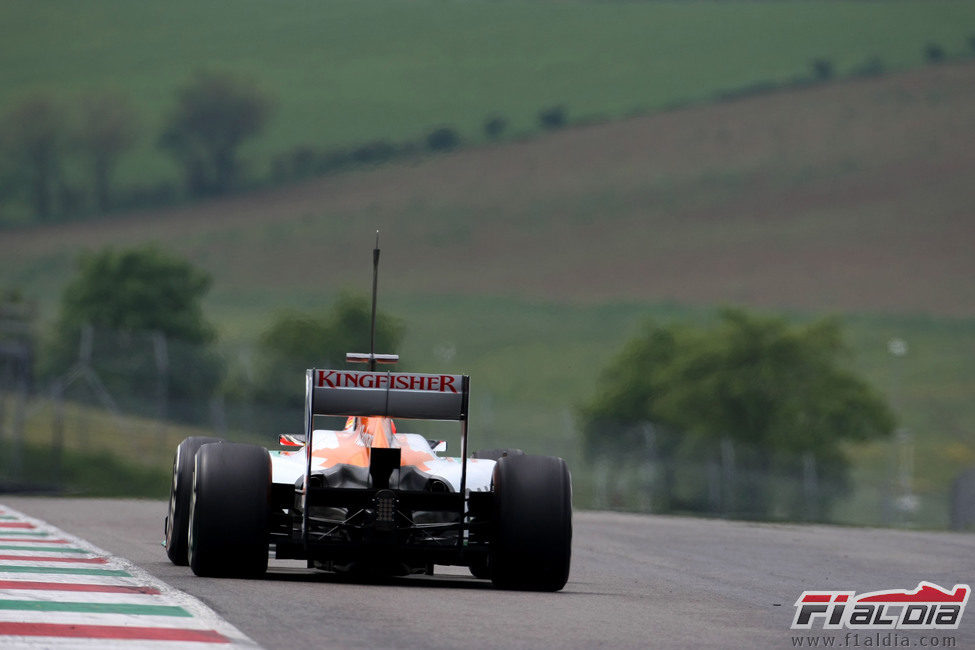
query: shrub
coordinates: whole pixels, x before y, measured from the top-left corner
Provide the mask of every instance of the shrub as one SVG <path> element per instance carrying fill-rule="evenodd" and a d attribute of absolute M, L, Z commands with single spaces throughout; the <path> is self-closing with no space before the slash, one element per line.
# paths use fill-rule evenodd
<path fill-rule="evenodd" d="M 885 70 L 885 66 L 882 60 L 877 55 L 869 58 L 854 68 L 852 72 L 853 76 L 866 77 L 875 77 L 884 74 Z"/>
<path fill-rule="evenodd" d="M 924 55 L 926 60 L 930 63 L 940 63 L 945 59 L 946 55 L 944 50 L 941 45 L 929 41 L 924 48 Z"/>
<path fill-rule="evenodd" d="M 63 291 L 58 321 L 47 351 L 46 375 L 53 377 L 70 366 L 78 356 L 78 343 L 83 337 L 82 332 L 90 325 L 97 334 L 89 345 L 98 346 L 91 356 L 91 365 L 109 392 L 139 398 L 151 397 L 156 390 L 156 383 L 145 378 L 165 374 L 168 396 L 182 398 L 211 392 L 220 379 L 222 368 L 211 348 L 217 331 L 204 317 L 202 303 L 211 283 L 210 275 L 182 259 L 152 245 L 122 250 L 109 249 L 81 254 L 77 273 Z M 166 339 L 165 368 L 160 365 L 160 354 L 153 339 L 160 335 Z"/>
<path fill-rule="evenodd" d="M 540 111 L 538 117 L 540 125 L 544 128 L 549 129 L 556 129 L 564 127 L 567 121 L 567 111 L 565 107 L 560 105 L 544 109 Z"/>
<path fill-rule="evenodd" d="M 811 64 L 815 78 L 820 81 L 825 81 L 833 77 L 834 71 L 833 63 L 828 59 L 822 58 L 818 58 L 813 60 Z"/>
<path fill-rule="evenodd" d="M 197 196 L 228 191 L 239 183 L 241 167 L 238 156 L 241 146 L 263 130 L 271 114 L 271 100 L 261 89 L 252 83 L 229 73 L 202 72 L 178 91 L 176 106 L 167 119 L 159 143 L 184 169 L 187 187 L 191 195 Z"/>
<path fill-rule="evenodd" d="M 300 407 L 304 399 L 296 372 L 312 360 L 320 367 L 344 367 L 346 352 L 368 352 L 370 348 L 370 328 L 371 312 L 369 300 L 364 296 L 342 294 L 328 312 L 310 312 L 288 311 L 277 314 L 270 326 L 261 334 L 256 353 L 256 371 L 250 387 L 251 397 L 266 404 Z M 381 311 L 377 313 L 375 343 L 377 352 L 388 353 L 397 352 L 405 330 L 402 321 Z"/>
<path fill-rule="evenodd" d="M 313 148 L 306 145 L 299 145 L 292 150 L 289 155 L 290 159 L 288 162 L 288 176 L 295 178 L 302 178 L 311 175 L 314 171 L 317 153 Z"/>
<path fill-rule="evenodd" d="M 426 138 L 427 146 L 430 151 L 449 151 L 459 146 L 460 138 L 457 132 L 453 129 L 449 127 L 440 127 L 431 132 Z"/>
<path fill-rule="evenodd" d="M 5 165 L 12 171 L 7 181 L 20 181 L 20 189 L 28 197 L 34 216 L 39 220 L 49 220 L 55 216 L 59 187 L 68 140 L 66 111 L 60 101 L 52 96 L 42 93 L 35 93 L 16 104 L 0 117 L 0 141 L 3 145 L 2 153 Z"/>
<path fill-rule="evenodd" d="M 732 100 L 750 97 L 758 95 L 766 94 L 781 88 L 781 83 L 774 81 L 756 81 L 756 82 L 732 89 L 720 91 L 715 94 L 715 98 L 722 101 Z"/>
<path fill-rule="evenodd" d="M 317 156 L 315 163 L 315 172 L 321 174 L 327 173 L 340 170 L 349 166 L 353 163 L 352 152 L 342 149 L 337 149 L 324 152 Z"/>
<path fill-rule="evenodd" d="M 352 157 L 355 162 L 365 164 L 379 163 L 387 161 L 395 156 L 397 152 L 396 146 L 388 142 L 380 140 L 368 143 L 359 147 L 352 152 Z"/>
<path fill-rule="evenodd" d="M 121 210 L 141 208 L 155 206 L 171 205 L 179 199 L 178 188 L 171 182 L 164 181 L 153 184 L 140 184 L 127 187 L 119 191 L 114 200 L 114 207 Z"/>
<path fill-rule="evenodd" d="M 486 137 L 493 140 L 500 138 L 506 129 L 508 124 L 507 119 L 502 116 L 494 114 L 485 119 L 483 130 Z"/>
<path fill-rule="evenodd" d="M 137 138 L 139 130 L 139 118 L 129 98 L 112 91 L 101 91 L 87 94 L 79 104 L 81 115 L 80 125 L 75 134 L 75 145 L 82 154 L 89 169 L 96 209 L 107 212 L 114 204 L 113 188 L 115 171 L 123 154 L 132 147 Z"/>

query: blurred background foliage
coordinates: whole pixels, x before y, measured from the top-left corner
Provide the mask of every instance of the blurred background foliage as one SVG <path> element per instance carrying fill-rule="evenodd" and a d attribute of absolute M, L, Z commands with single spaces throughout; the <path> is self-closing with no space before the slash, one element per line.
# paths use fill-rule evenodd
<path fill-rule="evenodd" d="M 200 4 L 182 0 L 160 7 L 143 7 L 120 0 L 101 0 L 83 5 L 34 6 L 17 2 L 0 8 L 0 55 L 9 71 L 0 81 L 0 152 L 5 170 L 0 197 L 0 225 L 101 214 L 108 210 L 171 204 L 189 198 L 292 180 L 496 139 L 521 137 L 575 123 L 590 123 L 847 77 L 869 76 L 973 55 L 972 9 L 967 4 L 943 0 L 891 0 L 878 9 L 870 3 L 825 0 L 807 4 L 744 0 L 704 7 L 691 2 L 461 2 L 293 3 L 248 2 L 245 10 L 228 1 Z M 80 45 L 68 35 L 84 32 L 97 47 Z"/>
<path fill-rule="evenodd" d="M 848 463 L 842 444 L 888 437 L 894 431 L 895 419 L 886 402 L 859 375 L 849 369 L 837 321 L 825 320 L 793 327 L 783 319 L 758 316 L 739 309 L 724 309 L 714 324 L 705 328 L 691 324 L 648 325 L 642 335 L 628 342 L 604 370 L 598 394 L 582 410 L 583 428 L 590 454 L 616 466 L 658 464 L 664 468 L 653 510 L 714 511 L 707 492 L 722 494 L 717 510 L 726 513 L 761 518 L 816 519 L 829 512 L 830 501 L 843 494 Z M 698 490 L 677 487 L 688 480 L 672 470 L 673 466 L 704 458 L 721 466 L 724 475 L 734 472 L 764 477 L 793 476 L 793 484 L 801 486 L 804 471 L 827 483 L 831 489 L 807 486 L 810 494 L 789 503 L 776 502 L 778 487 L 772 480 L 729 481 L 710 486 L 697 480 Z"/>
<path fill-rule="evenodd" d="M 930 527 L 957 523 L 951 494 L 957 478 L 975 463 L 975 338 L 970 179 L 975 167 L 966 136 L 975 126 L 975 10 L 971 4 L 937 0 L 777 2 L 334 2 L 177 2 L 159 6 L 102 0 L 81 4 L 7 3 L 0 11 L 0 286 L 4 291 L 0 333 L 0 430 L 5 482 L 93 493 L 164 492 L 169 458 L 180 436 L 211 433 L 262 440 L 299 426 L 303 368 L 362 346 L 369 241 L 377 226 L 383 230 L 380 346 L 402 354 L 410 370 L 470 372 L 474 383 L 472 434 L 476 447 L 519 447 L 570 459 L 580 506 Z M 110 458 L 117 483 L 89 468 Z"/>
<path fill-rule="evenodd" d="M 342 293 L 328 311 L 319 314 L 307 312 L 290 311 L 279 313 L 267 329 L 261 334 L 256 346 L 253 367 L 248 370 L 246 381 L 230 388 L 228 392 L 274 406 L 286 405 L 298 409 L 304 409 L 304 395 L 302 390 L 296 390 L 296 377 L 300 378 L 306 367 L 327 368 L 346 368 L 346 352 L 368 353 L 370 349 L 371 303 L 365 296 Z M 375 352 L 382 354 L 391 354 L 400 347 L 404 332 L 403 322 L 378 310 L 375 337 Z"/>

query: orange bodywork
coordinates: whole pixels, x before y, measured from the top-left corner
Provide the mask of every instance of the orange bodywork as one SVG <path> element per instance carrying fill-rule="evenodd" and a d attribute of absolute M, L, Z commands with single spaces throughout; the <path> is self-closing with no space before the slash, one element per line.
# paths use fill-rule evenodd
<path fill-rule="evenodd" d="M 361 417 L 349 418 L 344 431 L 337 434 L 339 445 L 333 448 L 321 447 L 313 450 L 312 455 L 317 467 L 328 468 L 341 464 L 345 464 L 362 467 L 368 467 L 370 463 L 370 449 L 375 448 L 399 448 L 401 452 L 401 466 L 414 466 L 423 471 L 430 471 L 425 463 L 437 457 L 427 449 L 413 449 L 405 436 L 397 435 L 395 424 L 392 419 L 384 417 Z"/>

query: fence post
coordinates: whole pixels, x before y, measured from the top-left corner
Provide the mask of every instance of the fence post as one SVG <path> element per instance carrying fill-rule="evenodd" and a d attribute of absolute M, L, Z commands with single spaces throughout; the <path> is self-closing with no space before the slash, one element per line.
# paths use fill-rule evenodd
<path fill-rule="evenodd" d="M 31 301 L 24 300 L 17 291 L 0 290 L 0 369 L 4 373 L 0 378 L 0 443 L 9 442 L 7 464 L 11 472 L 20 472 L 22 463 L 27 400 L 32 389 L 33 378 L 34 346 L 33 326 L 37 316 L 37 304 Z M 7 391 L 13 389 L 14 399 L 12 419 L 8 428 L 7 421 Z"/>
<path fill-rule="evenodd" d="M 28 388 L 25 376 L 21 375 L 18 382 L 17 391 L 17 396 L 15 400 L 13 425 L 12 429 L 13 439 L 11 458 L 15 467 L 19 472 L 22 468 L 24 439 L 26 414 L 26 404 L 28 397 Z"/>
<path fill-rule="evenodd" d="M 210 400 L 211 425 L 218 437 L 226 437 L 227 433 L 227 426 L 225 404 L 224 396 L 216 392 Z"/>
<path fill-rule="evenodd" d="M 723 480 L 723 503 L 722 514 L 725 516 L 733 515 L 737 506 L 737 500 L 735 492 L 736 488 L 736 474 L 734 445 L 731 439 L 724 437 L 721 441 L 720 445 L 722 474 Z"/>
<path fill-rule="evenodd" d="M 819 515 L 818 508 L 818 480 L 815 456 L 809 451 L 805 451 L 802 457 L 802 476 L 803 498 L 805 505 L 803 519 L 807 521 L 812 521 L 817 519 Z"/>
<path fill-rule="evenodd" d="M 0 384 L 0 447 L 2 447 L 6 437 L 6 410 L 7 394 L 6 387 Z"/>
<path fill-rule="evenodd" d="M 65 382 L 61 379 L 57 379 L 54 384 L 52 392 L 53 404 L 51 451 L 53 479 L 59 483 L 62 472 L 64 438 Z"/>
<path fill-rule="evenodd" d="M 604 457 L 599 456 L 594 464 L 593 470 L 593 496 L 594 508 L 601 509 L 606 507 L 608 503 L 609 472 L 609 463 Z"/>
<path fill-rule="evenodd" d="M 165 334 L 160 331 L 152 331 L 153 348 L 157 373 L 156 399 L 157 403 L 157 441 L 160 448 L 165 448 L 165 423 L 168 413 L 168 397 L 169 361 L 167 340 Z"/>
<path fill-rule="evenodd" d="M 951 528 L 955 530 L 975 530 L 975 468 L 970 468 L 958 475 L 952 482 L 950 508 L 951 508 L 950 521 Z"/>
<path fill-rule="evenodd" d="M 715 456 L 712 452 L 709 456 L 706 467 L 707 473 L 708 499 L 708 507 L 710 512 L 714 514 L 724 514 L 723 509 L 722 480 L 722 463 Z"/>

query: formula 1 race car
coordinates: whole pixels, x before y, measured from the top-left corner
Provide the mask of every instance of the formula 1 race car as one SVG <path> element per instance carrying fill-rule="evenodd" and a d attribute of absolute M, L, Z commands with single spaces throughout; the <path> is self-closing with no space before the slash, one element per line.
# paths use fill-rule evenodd
<path fill-rule="evenodd" d="M 187 438 L 177 447 L 166 531 L 166 553 L 175 564 L 188 564 L 198 576 L 254 576 L 266 572 L 270 545 L 276 558 L 306 559 L 309 567 L 337 571 L 363 570 L 388 574 L 431 573 L 433 564 L 470 566 L 473 576 L 491 579 L 497 587 L 559 591 L 568 579 L 571 550 L 571 478 L 564 459 L 529 455 L 513 450 L 480 451 L 467 459 L 467 420 L 470 384 L 468 376 L 313 369 L 306 373 L 305 436 L 282 436 L 280 441 L 293 450 L 270 452 L 263 447 L 199 437 Z M 414 433 L 398 433 L 392 417 L 459 421 L 462 425 L 462 454 L 459 459 L 437 455 L 447 446 Z M 337 414 L 349 418 L 342 431 L 313 429 L 314 417 Z"/>
<path fill-rule="evenodd" d="M 468 566 L 475 577 L 490 578 L 497 587 L 557 591 L 566 585 L 570 567 L 572 524 L 572 480 L 563 458 L 529 455 L 516 450 L 488 450 L 468 455 L 469 377 L 464 375 L 376 372 L 375 363 L 395 361 L 395 356 L 370 353 L 348 357 L 371 364 L 369 371 L 307 369 L 304 434 L 279 438 L 290 450 L 270 451 L 260 446 L 192 436 L 179 444 L 175 455 L 169 511 L 165 524 L 167 554 L 174 564 L 188 565 L 199 576 L 257 576 L 267 571 L 269 551 L 278 559 L 305 559 L 309 568 L 402 575 L 433 572 L 434 564 Z M 461 457 L 445 457 L 446 443 L 428 440 L 420 434 L 399 432 L 393 419 L 458 421 L 461 426 Z M 347 417 L 343 430 L 315 429 L 317 416 Z"/>

